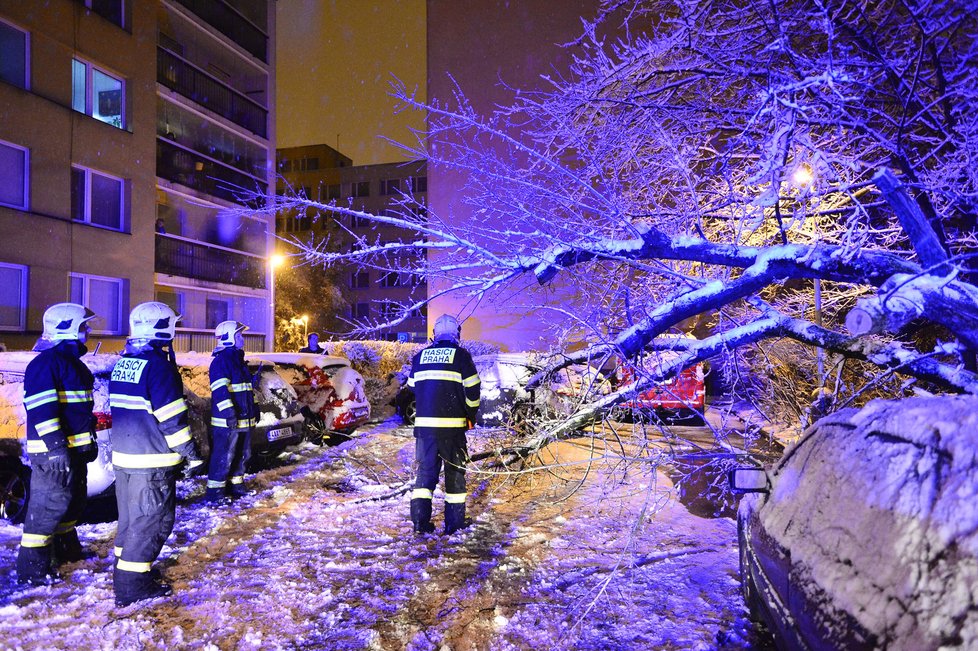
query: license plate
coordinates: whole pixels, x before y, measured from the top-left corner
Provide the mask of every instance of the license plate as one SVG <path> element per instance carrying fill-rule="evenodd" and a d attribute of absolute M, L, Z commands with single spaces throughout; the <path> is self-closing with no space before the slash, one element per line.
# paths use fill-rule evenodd
<path fill-rule="evenodd" d="M 275 441 L 281 439 L 290 437 L 292 434 L 292 430 L 290 427 L 286 427 L 267 431 L 267 437 L 268 441 Z"/>

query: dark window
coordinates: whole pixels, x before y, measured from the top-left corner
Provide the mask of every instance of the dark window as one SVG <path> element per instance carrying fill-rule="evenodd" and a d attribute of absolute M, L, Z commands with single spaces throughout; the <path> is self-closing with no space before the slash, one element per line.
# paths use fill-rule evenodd
<path fill-rule="evenodd" d="M 422 176 L 420 177 L 416 177 L 412 179 L 412 185 L 411 189 L 413 193 L 422 193 L 427 192 L 427 176 Z"/>
<path fill-rule="evenodd" d="M 229 308 L 228 300 L 206 298 L 206 319 L 205 328 L 212 329 L 222 322 L 228 320 Z"/>
<path fill-rule="evenodd" d="M 387 272 L 381 276 L 380 283 L 381 287 L 390 288 L 401 286 L 400 274 L 396 272 Z"/>
<path fill-rule="evenodd" d="M 355 320 L 366 320 L 370 318 L 370 303 L 356 303 L 353 309 L 352 318 Z"/>
<path fill-rule="evenodd" d="M 382 196 L 398 194 L 400 190 L 400 179 L 382 179 L 380 182 L 380 193 Z"/>
<path fill-rule="evenodd" d="M 352 184 L 351 189 L 351 196 L 356 197 L 366 197 L 370 196 L 369 185 L 369 181 L 365 181 L 361 182 L 356 182 Z"/>
<path fill-rule="evenodd" d="M 85 0 L 85 5 L 97 14 L 120 27 L 124 27 L 124 12 L 123 10 L 124 0 Z"/>
<path fill-rule="evenodd" d="M 125 230 L 125 214 L 124 203 L 125 197 L 123 180 L 81 167 L 72 167 L 71 199 L 72 216 L 74 220 L 117 230 Z"/>
<path fill-rule="evenodd" d="M 28 80 L 28 34 L 0 20 L 0 80 L 21 88 L 27 88 Z"/>
<path fill-rule="evenodd" d="M 336 200 L 341 199 L 341 184 L 331 184 L 326 187 L 326 192 L 325 197 L 327 201 L 332 200 Z"/>
<path fill-rule="evenodd" d="M 19 146 L 0 141 L 0 204 L 21 209 L 28 209 L 28 150 Z"/>
<path fill-rule="evenodd" d="M 0 263 L 0 330 L 24 330 L 26 322 L 28 267 L 20 265 L 5 263 Z"/>
<path fill-rule="evenodd" d="M 351 287 L 354 289 L 364 289 L 369 287 L 369 271 L 359 271 L 351 274 Z"/>

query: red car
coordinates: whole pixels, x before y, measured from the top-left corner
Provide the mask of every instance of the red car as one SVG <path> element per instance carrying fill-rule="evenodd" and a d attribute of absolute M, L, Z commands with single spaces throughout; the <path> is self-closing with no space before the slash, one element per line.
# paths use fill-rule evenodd
<path fill-rule="evenodd" d="M 620 416 L 648 419 L 681 420 L 702 424 L 705 405 L 705 388 L 703 363 L 698 363 L 684 369 L 670 379 L 661 382 L 619 405 L 615 413 Z M 643 373 L 653 373 L 661 365 L 675 358 L 676 353 L 668 351 L 656 351 L 644 355 L 642 359 Z M 626 362 L 620 366 L 616 374 L 618 386 L 624 386 L 636 380 L 636 368 Z"/>

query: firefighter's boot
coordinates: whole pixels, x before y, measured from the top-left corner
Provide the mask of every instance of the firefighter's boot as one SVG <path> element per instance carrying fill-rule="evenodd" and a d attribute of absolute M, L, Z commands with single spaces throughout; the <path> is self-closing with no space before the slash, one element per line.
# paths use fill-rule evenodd
<path fill-rule="evenodd" d="M 59 563 L 68 563 L 95 558 L 97 554 L 90 550 L 83 548 L 78 537 L 76 529 L 73 529 L 66 533 L 56 534 L 54 538 L 54 555 L 58 560 Z"/>
<path fill-rule="evenodd" d="M 115 604 L 119 607 L 124 607 L 139 601 L 172 595 L 172 588 L 161 579 L 154 580 L 153 572 L 129 572 L 116 568 L 113 579 L 115 595 Z"/>
<path fill-rule="evenodd" d="M 466 527 L 467 525 L 465 517 L 466 508 L 464 503 L 446 503 L 445 508 L 445 534 L 449 535 Z"/>
<path fill-rule="evenodd" d="M 225 493 L 225 488 L 223 487 L 207 487 L 203 502 L 210 504 L 219 504 L 229 501 Z"/>
<path fill-rule="evenodd" d="M 434 526 L 431 522 L 432 504 L 430 499 L 415 498 L 411 500 L 411 517 L 414 532 L 420 534 L 425 534 L 434 532 Z"/>
<path fill-rule="evenodd" d="M 229 489 L 231 499 L 234 500 L 250 495 L 251 491 L 247 488 L 243 482 L 236 483 L 232 482 Z"/>
<path fill-rule="evenodd" d="M 18 583 L 34 585 L 49 585 L 60 581 L 60 577 L 51 568 L 51 556 L 52 550 L 50 544 L 40 547 L 27 547 L 21 546 L 19 551 L 16 565 Z"/>

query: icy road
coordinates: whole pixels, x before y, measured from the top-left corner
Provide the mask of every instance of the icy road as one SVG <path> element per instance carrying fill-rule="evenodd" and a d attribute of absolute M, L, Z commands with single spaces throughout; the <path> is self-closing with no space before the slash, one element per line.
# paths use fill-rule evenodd
<path fill-rule="evenodd" d="M 753 636 L 738 589 L 735 522 L 694 517 L 673 499 L 669 479 L 610 462 L 581 463 L 589 456 L 585 444 L 553 447 L 559 468 L 515 475 L 469 474 L 469 513 L 475 524 L 452 536 L 413 536 L 407 516 L 414 442 L 410 430 L 391 420 L 364 430 L 358 438 L 331 449 L 306 445 L 292 451 L 288 462 L 248 477 L 255 494 L 230 505 L 213 507 L 202 505 L 203 486 L 199 481 L 181 480 L 176 526 L 159 563 L 175 591 L 174 596 L 116 609 L 111 588 L 111 555 L 115 523 L 79 526 L 80 538 L 100 556 L 64 567 L 65 581 L 54 586 L 21 589 L 12 572 L 20 535 L 20 527 L 0 524 L 0 649 L 243 649 L 751 649 Z M 440 529 L 441 493 L 435 493 L 436 523 Z M 478 432 L 470 437 L 470 450 L 479 449 Z"/>

